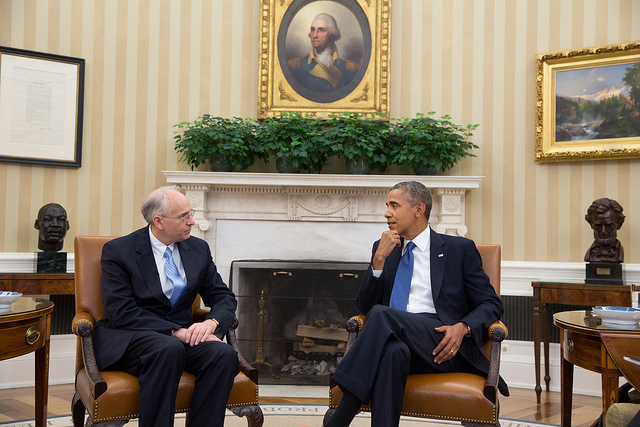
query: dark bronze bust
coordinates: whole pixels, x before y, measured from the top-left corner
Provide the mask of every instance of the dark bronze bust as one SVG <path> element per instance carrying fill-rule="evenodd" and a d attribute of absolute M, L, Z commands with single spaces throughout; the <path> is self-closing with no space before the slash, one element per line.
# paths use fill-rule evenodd
<path fill-rule="evenodd" d="M 620 242 L 617 238 L 617 232 L 623 224 L 626 216 L 622 214 L 623 208 L 614 200 L 606 198 L 602 198 L 594 201 L 588 209 L 585 218 L 593 230 L 594 234 L 594 241 L 590 248 L 586 252 L 584 260 L 591 263 L 622 263 L 624 260 L 624 253 L 623 248 Z"/>
<path fill-rule="evenodd" d="M 56 203 L 50 203 L 41 207 L 33 227 L 39 231 L 38 248 L 45 252 L 57 252 L 62 250 L 66 234 L 70 227 L 66 210 L 60 205 Z"/>

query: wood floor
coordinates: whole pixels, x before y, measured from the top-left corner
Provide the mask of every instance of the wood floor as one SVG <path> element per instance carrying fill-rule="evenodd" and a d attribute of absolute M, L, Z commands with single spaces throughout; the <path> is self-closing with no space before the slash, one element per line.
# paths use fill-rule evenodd
<path fill-rule="evenodd" d="M 560 425 L 560 393 L 548 392 L 542 392 L 542 401 L 540 405 L 535 404 L 535 394 L 534 390 L 510 388 L 511 396 L 507 398 L 500 398 L 501 409 L 500 416 L 504 418 L 539 422 Z M 34 418 L 34 388 L 19 388 L 17 389 L 0 389 L 0 422 L 29 419 Z M 572 425 L 578 427 L 589 427 L 599 417 L 601 410 L 601 398 L 579 395 L 574 395 L 573 400 Z M 49 394 L 48 411 L 51 416 L 70 414 L 70 404 L 74 389 L 72 384 L 68 385 L 54 385 L 49 387 Z M 265 404 L 274 403 L 291 403 L 328 404 L 328 398 L 303 398 L 261 397 L 260 402 Z"/>

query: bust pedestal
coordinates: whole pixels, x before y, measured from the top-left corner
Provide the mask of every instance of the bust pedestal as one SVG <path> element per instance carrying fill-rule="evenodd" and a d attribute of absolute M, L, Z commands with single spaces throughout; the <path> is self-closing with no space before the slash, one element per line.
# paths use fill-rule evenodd
<path fill-rule="evenodd" d="M 598 284 L 621 285 L 623 284 L 622 271 L 622 264 L 618 263 L 586 263 L 586 274 L 585 283 L 592 284 Z"/>

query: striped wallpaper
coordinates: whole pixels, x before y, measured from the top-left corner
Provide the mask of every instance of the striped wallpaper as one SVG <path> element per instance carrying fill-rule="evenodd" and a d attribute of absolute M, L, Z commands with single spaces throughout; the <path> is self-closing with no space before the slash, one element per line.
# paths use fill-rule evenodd
<path fill-rule="evenodd" d="M 37 250 L 37 233 L 33 226 L 39 207 L 55 200 L 67 209 L 71 223 L 64 250 L 73 252 L 73 237 L 78 234 L 122 235 L 144 224 L 138 207 L 147 193 L 165 182 L 161 170 L 187 170 L 173 151 L 173 124 L 207 113 L 225 116 L 257 116 L 259 0 L 0 0 L 0 45 L 86 58 L 84 137 L 81 169 L 0 163 L 0 252 L 32 252 Z M 396 117 L 431 111 L 452 115 L 456 123 L 480 123 L 474 139 L 477 157 L 465 160 L 449 173 L 486 176 L 480 188 L 469 193 L 467 207 L 468 236 L 479 242 L 502 244 L 504 260 L 527 261 L 580 262 L 593 239 L 583 214 L 596 197 L 613 197 L 624 207 L 627 220 L 619 233 L 629 263 L 640 263 L 640 196 L 633 182 L 640 183 L 640 159 L 538 164 L 534 163 L 534 62 L 536 53 L 631 41 L 640 39 L 640 0 L 393 0 L 391 10 L 391 116 Z M 252 171 L 274 171 L 274 162 L 254 165 Z M 342 167 L 331 163 L 326 172 L 340 172 Z"/>

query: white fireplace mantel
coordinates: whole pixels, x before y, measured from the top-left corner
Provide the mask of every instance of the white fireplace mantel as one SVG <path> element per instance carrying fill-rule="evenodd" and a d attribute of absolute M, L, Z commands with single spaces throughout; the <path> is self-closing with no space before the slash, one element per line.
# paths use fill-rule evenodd
<path fill-rule="evenodd" d="M 215 172 L 163 171 L 168 183 L 181 186 L 189 198 L 196 213 L 195 218 L 198 226 L 194 234 L 201 237 L 214 226 L 214 222 L 219 219 L 328 222 L 336 221 L 385 223 L 383 215 L 387 192 L 395 184 L 402 181 L 418 180 L 432 190 L 433 208 L 431 214 L 431 225 L 435 231 L 446 234 L 465 235 L 467 231 L 465 223 L 465 196 L 467 191 L 478 188 L 484 176 L 453 176 L 302 174 L 227 172 Z"/>

